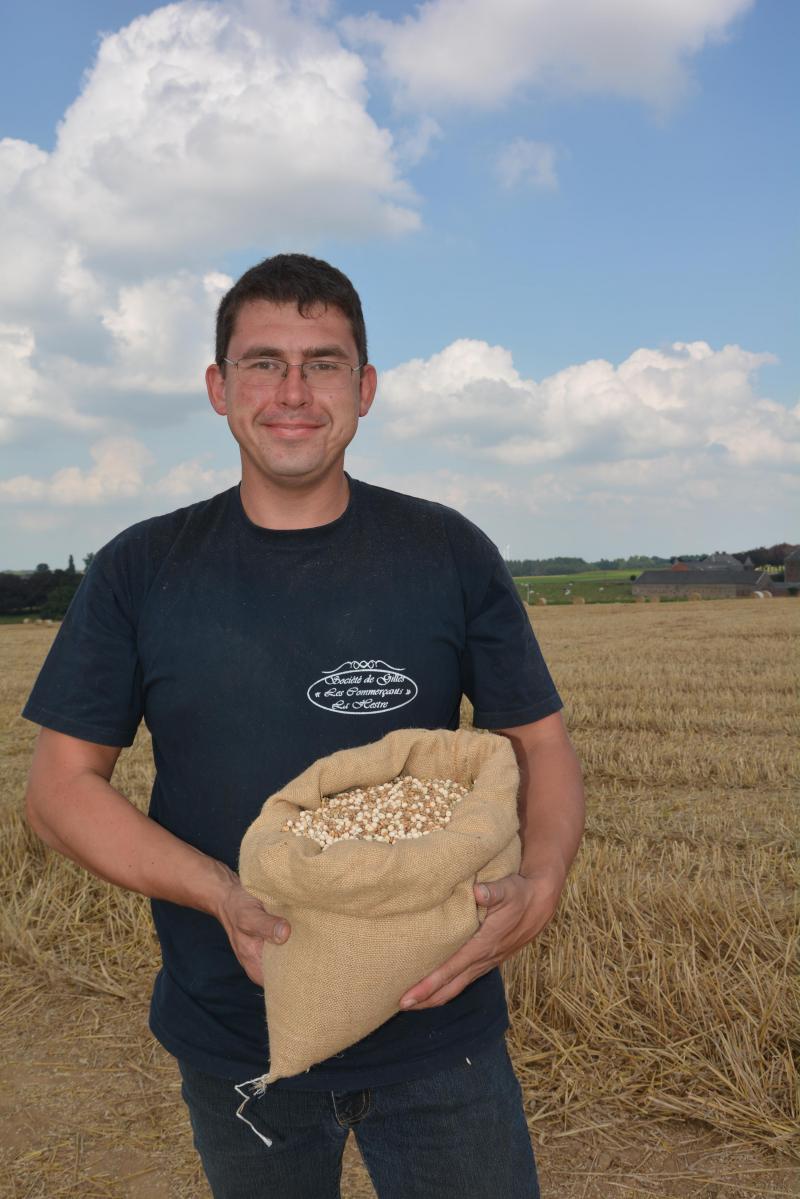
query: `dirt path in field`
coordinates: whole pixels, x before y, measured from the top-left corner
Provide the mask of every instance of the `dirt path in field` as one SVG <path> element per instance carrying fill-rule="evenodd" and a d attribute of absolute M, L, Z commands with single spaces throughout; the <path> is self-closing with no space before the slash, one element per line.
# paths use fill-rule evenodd
<path fill-rule="evenodd" d="M 0 1073 L 0 1196 L 7 1199 L 209 1199 L 209 1192 L 197 1164 L 174 1063 L 146 1032 L 146 1009 L 111 997 L 37 992 L 26 995 L 30 1016 L 5 1051 Z M 611 1118 L 596 1110 L 583 1116 L 578 1130 L 532 1121 L 544 1199 L 635 1199 L 646 1196 L 715 1199 L 760 1199 L 797 1194 L 800 1177 L 790 1161 L 734 1142 L 700 1124 L 677 1121 L 650 1122 Z M 368 1199 L 374 1193 L 352 1137 L 346 1148 L 342 1199 Z"/>

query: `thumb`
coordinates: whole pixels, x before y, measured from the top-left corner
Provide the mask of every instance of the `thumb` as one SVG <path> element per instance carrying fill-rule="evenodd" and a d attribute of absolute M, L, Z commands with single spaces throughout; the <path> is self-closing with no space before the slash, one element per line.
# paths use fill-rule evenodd
<path fill-rule="evenodd" d="M 259 901 L 251 898 L 251 902 L 240 912 L 236 923 L 241 932 L 247 935 L 279 943 L 287 939 L 290 929 L 287 921 L 283 917 L 277 916 L 267 911 Z"/>
<path fill-rule="evenodd" d="M 264 938 L 278 944 L 283 943 L 288 937 L 291 930 L 287 921 L 283 918 L 266 914 L 266 922 L 259 931 Z"/>
<path fill-rule="evenodd" d="M 501 901 L 503 894 L 503 889 L 501 883 L 497 882 L 489 883 L 484 882 L 475 885 L 474 890 L 475 899 L 478 904 L 486 907 L 491 906 Z"/>

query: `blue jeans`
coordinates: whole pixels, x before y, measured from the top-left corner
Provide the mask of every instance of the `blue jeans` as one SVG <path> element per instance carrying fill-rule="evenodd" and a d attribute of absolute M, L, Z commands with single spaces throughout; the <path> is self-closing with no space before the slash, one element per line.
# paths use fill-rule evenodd
<path fill-rule="evenodd" d="M 235 1116 L 243 1100 L 230 1081 L 210 1076 L 180 1062 L 183 1097 L 189 1108 L 195 1143 L 215 1199 L 339 1199 L 343 1149 L 351 1128 L 379 1199 L 540 1199 L 535 1163 L 523 1110 L 521 1090 L 510 1062 L 503 1038 L 454 1066 L 415 1081 L 343 1093 L 268 1089 L 244 1103 L 241 1118 Z"/>

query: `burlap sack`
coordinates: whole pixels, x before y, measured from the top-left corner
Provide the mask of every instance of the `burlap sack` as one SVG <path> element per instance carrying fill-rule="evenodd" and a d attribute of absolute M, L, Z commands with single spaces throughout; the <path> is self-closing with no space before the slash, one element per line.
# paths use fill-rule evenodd
<path fill-rule="evenodd" d="M 502 736 L 463 729 L 458 731 L 409 729 L 393 732 L 371 745 L 342 751 L 319 760 L 268 801 L 242 841 L 239 873 L 244 886 L 272 913 L 287 917 L 293 931 L 284 946 L 265 944 L 263 962 L 271 1066 L 263 1085 L 299 1073 L 354 1044 L 394 1015 L 404 992 L 454 952 L 476 932 L 486 912 L 475 904 L 473 884 L 495 880 L 518 870 L 520 857 L 516 803 L 519 775 L 512 744 Z M 471 784 L 471 793 L 459 802 L 447 827 L 420 838 L 388 843 L 346 840 L 322 849 L 313 840 L 280 830 L 285 821 L 304 809 L 317 809 L 322 797 L 356 786 L 371 786 L 401 774 L 424 778 L 443 777 Z"/>

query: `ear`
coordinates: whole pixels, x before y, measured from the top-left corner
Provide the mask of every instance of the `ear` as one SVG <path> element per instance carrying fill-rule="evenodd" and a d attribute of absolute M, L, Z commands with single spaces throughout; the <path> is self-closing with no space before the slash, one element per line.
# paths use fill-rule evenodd
<path fill-rule="evenodd" d="M 214 362 L 206 369 L 205 378 L 209 399 L 215 412 L 220 415 L 227 415 L 227 406 L 225 394 L 225 379 L 218 365 Z"/>
<path fill-rule="evenodd" d="M 359 416 L 363 418 L 369 411 L 375 396 L 377 385 L 377 373 L 373 365 L 367 364 L 361 368 L 359 384 Z"/>

